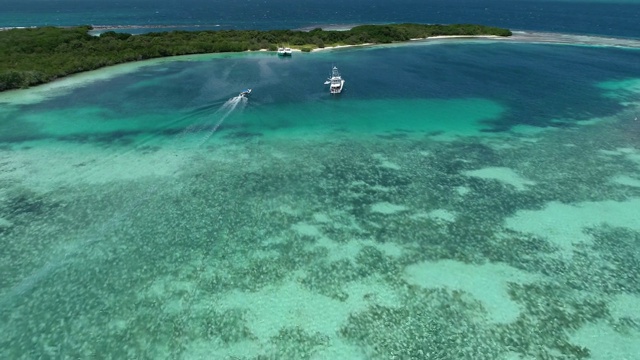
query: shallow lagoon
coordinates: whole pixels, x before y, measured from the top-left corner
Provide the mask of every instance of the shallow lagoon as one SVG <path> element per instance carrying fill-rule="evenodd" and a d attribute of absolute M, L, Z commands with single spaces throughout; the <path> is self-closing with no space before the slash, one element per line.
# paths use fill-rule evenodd
<path fill-rule="evenodd" d="M 637 50 L 481 41 L 460 40 L 298 54 L 288 60 L 264 53 L 187 57 L 124 65 L 0 97 L 0 307 L 0 354 L 4 358 L 64 357 L 274 359 L 387 359 L 392 357 L 422 359 L 633 358 L 640 350 L 640 269 L 640 169 Z M 321 83 L 335 63 L 347 81 L 341 97 L 331 97 Z M 234 96 L 247 85 L 254 90 L 248 101 Z"/>

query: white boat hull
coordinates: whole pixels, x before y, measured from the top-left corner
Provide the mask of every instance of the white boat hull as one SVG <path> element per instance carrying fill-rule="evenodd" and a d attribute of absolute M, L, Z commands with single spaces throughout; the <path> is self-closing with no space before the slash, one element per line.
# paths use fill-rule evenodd
<path fill-rule="evenodd" d="M 342 92 L 345 81 L 346 80 L 340 80 L 340 81 L 336 83 L 332 83 L 330 87 L 330 93 L 333 94 L 338 94 Z"/>
<path fill-rule="evenodd" d="M 329 84 L 330 86 L 330 93 L 333 94 L 338 94 L 342 92 L 344 85 L 345 81 L 341 76 L 338 71 L 337 67 L 333 66 L 332 73 L 330 78 L 325 81 L 325 84 Z"/>

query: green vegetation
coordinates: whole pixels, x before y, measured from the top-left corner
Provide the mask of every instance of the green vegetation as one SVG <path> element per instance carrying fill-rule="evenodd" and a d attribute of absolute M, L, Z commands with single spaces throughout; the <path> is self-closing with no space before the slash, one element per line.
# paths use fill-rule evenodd
<path fill-rule="evenodd" d="M 95 37 L 89 34 L 90 26 L 67 28 L 48 27 L 0 31 L 0 91 L 37 85 L 71 74 L 116 64 L 146 59 L 178 55 L 225 52 L 235 52 L 264 49 L 275 51 L 278 44 L 288 44 L 292 47 L 307 51 L 328 46 L 374 43 L 388 43 L 432 36 L 451 35 L 487 35 L 510 36 L 511 32 L 506 29 L 467 24 L 445 25 L 396 24 L 392 25 L 368 25 L 358 26 L 346 31 L 325 31 L 318 28 L 308 32 L 288 30 L 258 31 L 254 30 L 204 31 L 193 32 L 179 31 L 133 35 L 110 31 Z"/>

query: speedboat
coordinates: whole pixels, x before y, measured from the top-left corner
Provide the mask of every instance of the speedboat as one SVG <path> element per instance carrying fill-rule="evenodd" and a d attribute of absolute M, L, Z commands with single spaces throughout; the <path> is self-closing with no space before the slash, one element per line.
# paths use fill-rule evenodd
<path fill-rule="evenodd" d="M 333 66 L 331 77 L 326 80 L 325 83 L 326 84 L 330 85 L 330 93 L 333 94 L 340 94 L 343 89 L 343 88 L 345 81 L 341 76 L 338 71 L 337 67 Z"/>
<path fill-rule="evenodd" d="M 243 97 L 247 97 L 250 93 L 251 95 L 252 89 L 248 88 L 250 89 L 246 89 L 240 92 L 239 96 Z"/>

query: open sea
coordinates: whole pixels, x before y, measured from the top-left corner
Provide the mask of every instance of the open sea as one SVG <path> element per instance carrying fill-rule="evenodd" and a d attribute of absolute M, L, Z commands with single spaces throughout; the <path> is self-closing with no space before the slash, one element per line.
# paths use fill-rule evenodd
<path fill-rule="evenodd" d="M 113 29 L 136 33 L 160 30 L 341 28 L 364 23 L 474 23 L 511 28 L 515 35 L 504 39 L 483 38 L 429 39 L 399 44 L 330 49 L 280 58 L 270 51 L 184 56 L 119 65 L 81 74 L 29 89 L 0 93 L 0 359 L 299 359 L 640 360 L 640 1 L 621 2 L 465 0 L 199 1 L 0 0 L 0 27 L 94 24 L 97 32 Z M 333 97 L 323 83 L 335 65 L 346 81 L 343 93 Z M 248 98 L 237 96 L 244 87 L 254 89 Z"/>

